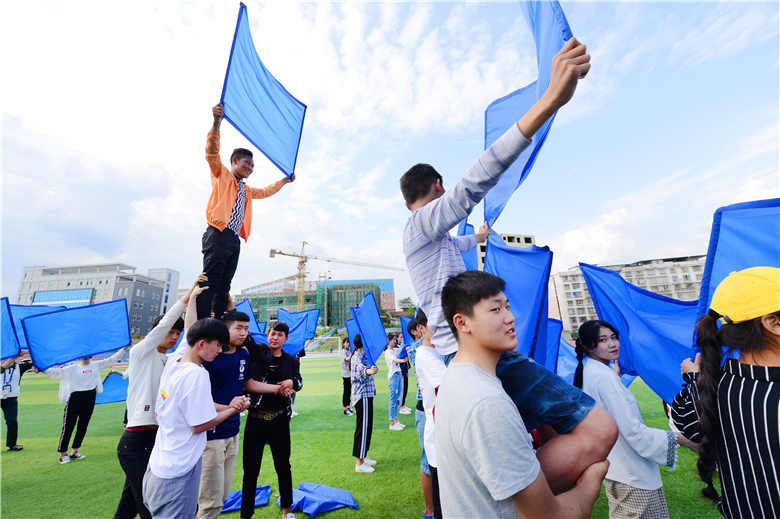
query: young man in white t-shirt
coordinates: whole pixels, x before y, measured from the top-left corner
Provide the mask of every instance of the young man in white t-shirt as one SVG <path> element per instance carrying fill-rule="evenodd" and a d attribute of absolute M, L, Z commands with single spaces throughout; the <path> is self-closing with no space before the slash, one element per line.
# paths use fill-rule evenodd
<path fill-rule="evenodd" d="M 458 351 L 447 369 L 437 393 L 435 412 L 435 444 L 443 515 L 449 519 L 481 517 L 512 518 L 589 518 L 608 467 L 608 461 L 597 462 L 587 467 L 571 490 L 557 495 L 553 494 L 533 450 L 528 433 L 516 406 L 503 389 L 495 371 L 500 355 L 517 347 L 513 315 L 503 291 L 505 284 L 502 279 L 481 271 L 466 271 L 450 278 L 443 288 L 441 298 L 443 313 L 458 342 Z"/>
<path fill-rule="evenodd" d="M 222 321 L 212 318 L 206 318 L 195 322 L 186 332 L 187 350 L 171 355 L 161 377 L 155 412 L 159 427 L 147 470 L 143 482 L 144 503 L 154 517 L 191 519 L 195 517 L 201 468 L 201 459 L 206 443 L 206 432 L 231 416 L 246 409 L 250 402 L 243 396 L 234 398 L 228 406 L 213 403 L 209 375 L 202 366 L 203 361 L 212 361 L 229 342 L 229 333 L 227 327 Z"/>

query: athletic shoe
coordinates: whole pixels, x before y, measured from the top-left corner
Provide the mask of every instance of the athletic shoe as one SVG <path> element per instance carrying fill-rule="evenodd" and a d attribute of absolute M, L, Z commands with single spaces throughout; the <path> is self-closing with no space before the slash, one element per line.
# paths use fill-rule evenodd
<path fill-rule="evenodd" d="M 60 464 L 65 464 L 70 462 L 71 460 L 71 458 L 67 455 L 63 455 L 59 457 L 58 462 Z"/>
<path fill-rule="evenodd" d="M 16 451 L 20 451 L 23 450 L 23 446 L 18 444 L 11 447 L 7 447 L 9 448 L 7 450 L 12 452 Z"/>
<path fill-rule="evenodd" d="M 399 413 L 405 415 L 410 415 L 412 411 L 411 410 L 411 409 L 406 406 L 402 406 L 399 410 Z"/>
<path fill-rule="evenodd" d="M 353 410 L 354 409 L 348 408 L 344 410 L 344 415 L 349 416 L 351 416 L 355 414 L 355 411 Z"/>
<path fill-rule="evenodd" d="M 364 464 L 367 464 L 371 466 L 375 466 L 377 463 L 377 461 L 367 457 L 365 457 L 364 460 Z"/>
<path fill-rule="evenodd" d="M 397 422 L 394 424 L 389 425 L 389 429 L 395 431 L 400 431 L 404 429 L 404 425 L 399 422 Z"/>
<path fill-rule="evenodd" d="M 434 519 L 434 515 L 432 513 L 430 514 L 426 513 L 426 511 L 424 511 L 423 514 L 423 519 Z"/>
<path fill-rule="evenodd" d="M 282 519 L 295 519 L 295 517 L 294 513 L 290 512 L 286 514 L 283 514 Z"/>
<path fill-rule="evenodd" d="M 70 455 L 70 459 L 80 460 L 85 458 L 87 457 L 79 452 L 77 452 L 75 453 Z"/>
<path fill-rule="evenodd" d="M 290 417 L 293 418 L 299 415 L 298 414 L 298 413 L 293 410 L 292 409 Z"/>
<path fill-rule="evenodd" d="M 355 472 L 360 473 L 371 473 L 375 471 L 375 469 L 371 466 L 364 462 L 363 464 L 359 465 L 356 464 L 355 468 Z"/>

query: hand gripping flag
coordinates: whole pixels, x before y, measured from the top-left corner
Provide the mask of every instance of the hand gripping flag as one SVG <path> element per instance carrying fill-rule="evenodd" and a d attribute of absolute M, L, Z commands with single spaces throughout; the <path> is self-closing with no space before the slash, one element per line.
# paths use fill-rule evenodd
<path fill-rule="evenodd" d="M 276 80 L 264 66 L 257 53 L 252 39 L 245 5 L 241 3 L 220 101 L 224 107 L 224 117 L 288 177 L 294 174 L 302 130 L 306 106 L 290 94 L 280 82 Z"/>

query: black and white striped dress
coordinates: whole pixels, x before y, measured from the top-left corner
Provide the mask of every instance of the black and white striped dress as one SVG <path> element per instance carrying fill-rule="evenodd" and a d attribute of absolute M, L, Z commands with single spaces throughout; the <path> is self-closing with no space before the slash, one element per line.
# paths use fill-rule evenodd
<path fill-rule="evenodd" d="M 718 467 L 721 481 L 722 493 L 719 509 L 726 518 L 780 518 L 780 367 L 755 366 L 741 363 L 734 359 L 727 359 L 718 386 L 718 412 L 720 419 L 721 430 L 718 454 Z M 688 438 L 694 441 L 701 441 L 698 435 L 699 397 L 695 381 L 698 377 L 686 377 L 687 384 L 674 401 L 672 407 L 672 417 L 676 427 Z"/>

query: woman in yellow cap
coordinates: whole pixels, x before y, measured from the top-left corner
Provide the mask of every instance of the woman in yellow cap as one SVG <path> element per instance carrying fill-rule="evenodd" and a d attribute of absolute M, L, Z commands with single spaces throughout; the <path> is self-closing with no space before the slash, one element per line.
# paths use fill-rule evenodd
<path fill-rule="evenodd" d="M 746 517 L 780 517 L 780 269 L 772 267 L 754 267 L 729 274 L 716 288 L 709 310 L 698 322 L 696 328 L 696 341 L 701 353 L 694 363 L 687 359 L 681 367 L 688 383 L 672 405 L 675 423 L 688 438 L 700 439 L 698 469 L 701 478 L 707 485 L 702 494 L 718 502 L 719 511 L 727 518 Z M 720 499 L 712 484 L 713 475 L 717 466 L 723 495 Z M 725 347 L 727 358 L 738 352 L 739 358 L 728 358 L 721 363 Z"/>

